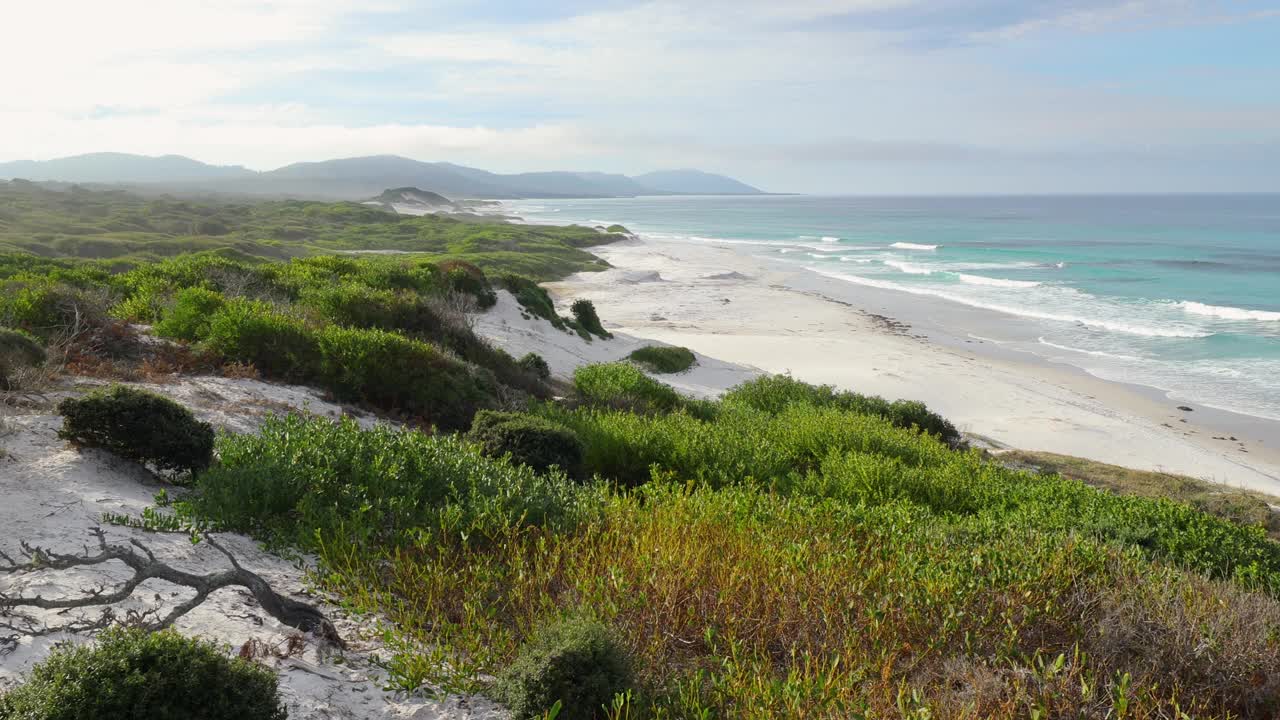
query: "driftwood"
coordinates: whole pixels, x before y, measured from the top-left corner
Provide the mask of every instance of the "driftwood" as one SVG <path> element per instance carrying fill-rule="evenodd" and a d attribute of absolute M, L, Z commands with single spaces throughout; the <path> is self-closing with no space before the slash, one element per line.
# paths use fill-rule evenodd
<path fill-rule="evenodd" d="M 69 632 L 80 633 L 103 629 L 119 622 L 154 630 L 166 628 L 202 603 L 215 591 L 229 587 L 244 587 L 251 593 L 264 611 L 284 624 L 315 635 L 326 645 L 345 646 L 331 621 L 318 608 L 277 594 L 264 579 L 241 566 L 233 555 L 211 537 L 206 536 L 204 541 L 227 557 L 232 568 L 202 575 L 176 569 L 158 560 L 149 548 L 132 538 L 129 545 L 109 544 L 101 527 L 91 531 L 99 544 L 96 553 L 86 547 L 83 555 L 56 553 L 22 541 L 21 546 L 26 562 L 18 562 L 6 553 L 0 552 L 0 574 L 15 575 L 38 571 L 98 566 L 113 561 L 120 561 L 134 572 L 131 577 L 115 587 L 102 586 L 83 590 L 81 597 L 52 599 L 39 596 L 17 596 L 0 593 L 0 627 L 16 634 L 0 639 L 0 653 L 14 648 L 19 637 Z M 110 606 L 127 599 L 144 581 L 158 579 L 195 590 L 195 595 L 161 616 L 159 607 L 140 612 L 130 611 L 121 619 Z M 24 613 L 22 608 L 63 611 L 95 607 L 103 608 L 97 618 L 70 621 L 61 625 L 49 626 Z"/>

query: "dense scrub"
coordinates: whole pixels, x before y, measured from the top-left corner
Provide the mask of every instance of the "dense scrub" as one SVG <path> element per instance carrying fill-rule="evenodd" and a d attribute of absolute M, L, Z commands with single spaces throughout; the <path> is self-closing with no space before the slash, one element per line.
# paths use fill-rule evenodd
<path fill-rule="evenodd" d="M 284 720 L 287 714 L 278 696 L 276 674 L 246 660 L 230 657 L 225 650 L 211 643 L 183 637 L 172 631 L 150 632 L 117 628 L 104 631 L 92 645 L 60 647 L 33 669 L 23 684 L 0 697 L 0 718 L 16 720 L 78 720 L 86 718 L 146 718 L 150 720 Z"/>
<path fill-rule="evenodd" d="M 212 460 L 214 447 L 214 431 L 210 425 L 195 418 L 188 409 L 169 399 L 153 393 L 121 385 L 93 391 L 81 397 L 64 399 L 57 407 L 64 420 L 58 436 L 79 446 L 101 448 L 125 458 L 152 465 L 162 471 L 187 472 L 206 468 Z"/>
<path fill-rule="evenodd" d="M 960 441 L 959 431 L 949 422 L 930 410 L 921 402 L 903 400 L 889 401 L 877 396 L 868 396 L 846 391 L 838 391 L 828 385 L 817 386 L 808 384 L 785 375 L 766 375 L 738 386 L 725 396 L 724 403 L 734 405 L 740 405 L 777 414 L 790 405 L 799 404 L 820 407 L 831 407 L 855 414 L 878 416 L 889 420 L 896 426 L 906 428 L 914 427 L 934 435 L 949 443 Z"/>
<path fill-rule="evenodd" d="M 578 474 L 582 462 L 583 450 L 582 442 L 572 430 L 538 417 L 517 413 L 481 411 L 475 417 L 467 438 L 482 448 L 487 455 L 498 457 L 509 455 L 513 463 L 526 465 L 538 471 L 545 471 L 554 465 L 572 476 Z"/>
<path fill-rule="evenodd" d="M 456 437 L 427 435 L 415 430 L 396 430 L 384 426 L 363 430 L 350 418 L 334 423 L 326 419 L 291 415 L 268 420 L 257 435 L 223 436 L 219 445 L 220 463 L 198 476 L 195 494 L 186 512 L 221 528 L 251 532 L 313 548 L 332 541 L 337 548 L 408 544 L 425 532 L 483 538 L 528 525 L 566 528 L 594 510 L 594 491 L 556 473 L 538 474 L 531 468 L 488 457 Z"/>
<path fill-rule="evenodd" d="M 408 690 L 424 683 L 457 690 L 491 690 L 522 713 L 538 716 L 556 696 L 563 716 L 598 710 L 596 700 L 565 704 L 569 691 L 539 691 L 556 683 L 593 682 L 591 671 L 560 672 L 551 661 L 561 619 L 585 612 L 602 623 L 632 673 L 625 692 L 600 717 L 1100 717 L 1267 717 L 1280 710 L 1280 642 L 1280 548 L 1257 527 L 1228 522 L 1168 500 L 1113 495 L 1061 477 L 1010 470 L 880 414 L 878 407 L 826 399 L 825 389 L 785 384 L 786 393 L 763 393 L 752 383 L 718 403 L 634 403 L 637 369 L 587 369 L 583 389 L 600 403 L 532 406 L 530 414 L 480 415 L 474 439 L 486 442 L 484 428 L 509 423 L 570 428 L 583 444 L 582 470 L 609 483 L 584 485 L 484 456 L 480 448 L 457 439 L 296 418 L 274 419 L 260 435 L 223 438 L 223 464 L 201 474 L 196 493 L 181 509 L 189 518 L 295 543 L 320 555 L 328 588 L 392 621 L 395 649 L 387 661 L 393 683 Z"/>
<path fill-rule="evenodd" d="M 212 255 L 193 255 L 140 266 L 114 275 L 94 269 L 0 257 L 0 276 L 6 294 L 0 299 L 0 316 L 9 317 L 16 327 L 60 341 L 72 336 L 85 337 L 84 327 L 131 332 L 123 321 L 153 323 L 158 335 L 192 344 L 207 360 L 250 365 L 267 378 L 322 386 L 341 398 L 422 419 L 446 429 L 466 429 L 476 409 L 514 402 L 525 396 L 549 397 L 545 367 L 521 362 L 477 336 L 467 322 L 466 311 L 494 301 L 494 293 L 478 266 L 457 262 L 438 264 L 421 260 L 319 257 L 280 262 L 251 262 Z M 111 342 L 93 342 L 95 352 Z"/>
<path fill-rule="evenodd" d="M 438 261 L 459 260 L 488 272 L 513 272 L 539 280 L 551 280 L 576 272 L 608 267 L 582 248 L 609 242 L 622 236 L 602 234 L 591 228 L 530 225 L 439 215 L 405 216 L 355 202 L 267 201 L 237 201 L 141 196 L 122 191 L 96 191 L 74 186 L 68 189 L 23 182 L 0 182 L 0 253 L 30 253 L 37 256 L 112 260 L 111 266 L 204 251 L 215 251 L 246 257 L 276 259 L 345 251 L 393 250 L 426 253 Z M 465 278 L 454 276 L 455 283 L 466 284 Z"/>
<path fill-rule="evenodd" d="M 42 344 L 33 336 L 23 331 L 0 327 L 0 390 L 13 389 L 13 385 L 17 384 L 19 375 L 24 371 L 43 363 L 46 359 L 46 351 Z"/>
<path fill-rule="evenodd" d="M 604 716 L 616 698 L 631 689 L 630 660 L 607 626 L 584 617 L 571 616 L 541 628 L 523 644 L 515 661 L 504 670 L 495 687 L 495 696 L 506 704 L 515 720 L 538 720 L 553 708 L 558 708 L 557 720 L 589 720 Z"/>
<path fill-rule="evenodd" d="M 632 361 L 640 365 L 651 372 L 660 373 L 676 373 L 688 370 L 696 363 L 696 356 L 687 348 L 666 346 L 646 346 L 633 351 L 628 357 Z"/>

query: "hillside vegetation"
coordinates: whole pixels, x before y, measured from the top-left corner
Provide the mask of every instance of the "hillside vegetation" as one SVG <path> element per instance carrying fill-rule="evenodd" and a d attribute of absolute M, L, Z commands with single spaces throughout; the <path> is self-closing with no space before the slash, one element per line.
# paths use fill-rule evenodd
<path fill-rule="evenodd" d="M 273 201 L 249 202 L 145 197 L 122 191 L 98 191 L 75 187 L 57 189 L 23 181 L 0 182 L 0 252 L 30 253 L 41 257 L 111 260 L 110 266 L 201 251 L 218 251 L 225 256 L 278 259 L 344 251 L 383 251 L 427 253 L 437 259 L 465 259 L 489 271 L 515 272 L 539 280 L 555 279 L 573 272 L 608 267 L 582 248 L 623 237 L 577 226 L 561 227 L 513 224 L 471 216 L 401 216 L 376 206 L 350 202 Z"/>

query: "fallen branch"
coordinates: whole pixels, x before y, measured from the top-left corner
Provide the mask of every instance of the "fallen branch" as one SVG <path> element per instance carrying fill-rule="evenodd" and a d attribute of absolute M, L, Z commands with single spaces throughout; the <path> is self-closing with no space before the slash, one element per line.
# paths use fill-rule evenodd
<path fill-rule="evenodd" d="M 108 544 L 101 528 L 91 530 L 99 546 L 95 553 L 86 548 L 84 555 L 56 553 L 22 541 L 21 550 L 28 560 L 20 563 L 0 551 L 0 574 L 15 575 L 44 570 L 63 570 L 101 565 L 113 561 L 121 562 L 133 571 L 132 576 L 113 588 L 102 586 L 84 590 L 81 597 L 53 599 L 38 596 L 11 596 L 0 592 L 0 627 L 28 636 L 67 632 L 83 632 L 105 628 L 118 620 L 111 606 L 128 598 L 143 582 L 154 578 L 195 590 L 195 595 L 160 617 L 159 608 L 142 612 L 130 611 L 125 618 L 126 623 L 154 630 L 165 628 L 204 602 L 213 592 L 228 587 L 244 587 L 252 594 L 264 611 L 285 625 L 314 634 L 325 644 L 346 647 L 332 622 L 316 607 L 277 594 L 263 578 L 242 567 L 234 556 L 211 537 L 204 540 L 231 561 L 231 569 L 200 575 L 179 570 L 157 560 L 153 552 L 135 538 L 128 545 Z M 65 611 L 91 607 L 104 607 L 97 619 L 72 621 L 64 625 L 39 627 L 33 618 L 20 612 L 20 608 Z M 10 635 L 0 646 L 11 646 L 17 638 Z"/>

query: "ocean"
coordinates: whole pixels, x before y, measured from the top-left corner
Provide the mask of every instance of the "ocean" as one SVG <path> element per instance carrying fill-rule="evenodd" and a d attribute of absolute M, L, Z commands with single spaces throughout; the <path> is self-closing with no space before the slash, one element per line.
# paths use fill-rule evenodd
<path fill-rule="evenodd" d="M 507 203 L 507 210 L 532 222 L 620 224 L 654 239 L 730 244 L 744 252 L 807 269 L 843 283 L 915 297 L 909 305 L 920 318 L 941 303 L 971 311 L 949 315 L 947 331 L 956 338 L 980 338 L 1009 350 L 1073 365 L 1101 378 L 1157 388 L 1168 396 L 1242 414 L 1280 420 L 1280 195 L 1196 195 L 1188 196 L 1047 196 L 903 198 L 787 196 L 737 197 L 662 197 L 519 201 Z"/>

